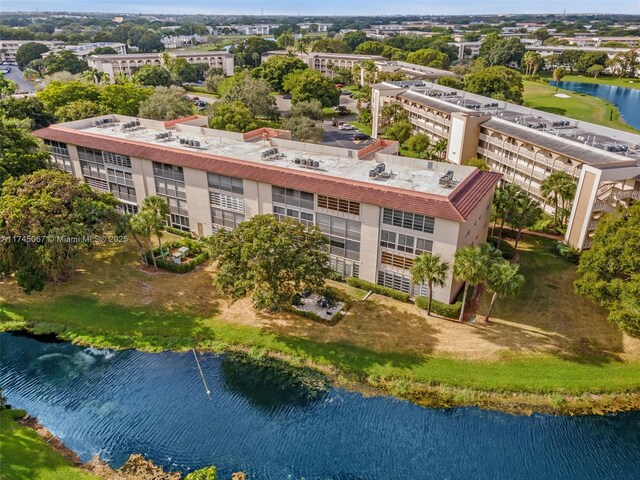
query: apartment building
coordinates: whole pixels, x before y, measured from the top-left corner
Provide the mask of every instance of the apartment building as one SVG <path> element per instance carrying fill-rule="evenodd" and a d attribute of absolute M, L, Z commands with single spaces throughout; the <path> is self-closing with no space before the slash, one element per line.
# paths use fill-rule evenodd
<path fill-rule="evenodd" d="M 136 53 L 138 54 L 116 55 L 90 55 L 87 59 L 90 68 L 94 68 L 101 72 L 108 74 L 113 82 L 116 74 L 123 73 L 129 77 L 137 70 L 145 65 L 163 66 L 162 54 L 158 53 Z M 211 68 L 222 68 L 226 75 L 233 75 L 234 63 L 233 55 L 227 52 L 221 51 L 208 52 L 190 51 L 175 51 L 167 53 L 170 58 L 184 58 L 188 63 L 195 64 L 203 64 L 207 65 Z"/>
<path fill-rule="evenodd" d="M 65 45 L 65 42 L 61 41 L 42 41 L 20 40 L 0 40 L 0 62 L 10 62 L 12 63 L 16 61 L 16 54 L 18 50 L 23 44 L 33 42 L 42 44 L 46 46 L 51 50 L 57 49 Z"/>
<path fill-rule="evenodd" d="M 525 47 L 527 51 L 533 51 L 538 53 L 543 57 L 560 54 L 567 51 L 572 51 L 579 50 L 585 52 L 605 53 L 609 58 L 613 58 L 616 54 L 628 52 L 632 48 L 619 48 L 597 47 L 589 47 L 563 46 L 531 45 L 528 45 Z M 640 53 L 638 57 L 640 60 Z"/>
<path fill-rule="evenodd" d="M 451 263 L 458 247 L 484 242 L 488 232 L 493 194 L 501 175 L 462 165 L 451 165 L 397 156 L 398 143 L 381 139 L 360 150 L 355 150 L 292 141 L 288 131 L 265 128 L 243 134 L 208 129 L 206 117 L 195 116 L 171 122 L 164 122 L 113 115 L 100 117 L 55 125 L 34 132 L 50 146 L 53 160 L 63 169 L 83 180 L 98 191 L 111 192 L 118 198 L 124 211 L 135 213 L 146 196 L 159 195 L 166 199 L 171 209 L 169 225 L 203 236 L 222 228 L 233 228 L 253 215 L 268 214 L 294 218 L 308 225 L 315 224 L 327 235 L 332 268 L 343 276 L 354 276 L 412 294 L 426 294 L 427 286 L 412 284 L 410 270 L 414 258 L 421 253 L 437 253 Z M 436 299 L 446 302 L 453 301 L 461 286 L 449 273 L 446 285 L 433 291 Z"/>
<path fill-rule="evenodd" d="M 553 208 L 541 193 L 541 184 L 552 172 L 563 171 L 570 175 L 578 185 L 572 208 L 565 240 L 570 246 L 581 249 L 589 248 L 598 221 L 604 213 L 614 210 L 620 204 L 626 205 L 640 198 L 640 135 L 596 125 L 437 85 L 414 81 L 380 83 L 373 86 L 372 95 L 373 136 L 378 138 L 381 110 L 385 104 L 393 102 L 403 106 L 413 127 L 414 133 L 425 133 L 434 141 L 442 139 L 448 141 L 447 160 L 454 164 L 462 164 L 476 156 L 485 159 L 492 170 L 503 174 L 503 181 L 519 185 L 551 213 Z"/>
<path fill-rule="evenodd" d="M 120 54 L 126 54 L 126 45 L 122 43 L 112 42 L 103 42 L 89 43 L 74 45 L 68 45 L 63 41 L 50 41 L 28 40 L 0 40 L 0 62 L 15 62 L 16 54 L 21 45 L 28 43 L 39 43 L 49 47 L 49 52 L 45 52 L 44 56 L 56 51 L 65 50 L 72 50 L 79 58 L 84 59 L 94 50 L 99 47 L 109 47 L 113 48 Z"/>
<path fill-rule="evenodd" d="M 575 45 L 579 47 L 600 47 L 604 44 L 609 43 L 615 43 L 624 44 L 626 47 L 631 48 L 640 47 L 640 37 L 635 36 L 613 37 L 597 37 L 561 37 L 560 40 L 564 40 L 568 42 L 572 45 Z"/>

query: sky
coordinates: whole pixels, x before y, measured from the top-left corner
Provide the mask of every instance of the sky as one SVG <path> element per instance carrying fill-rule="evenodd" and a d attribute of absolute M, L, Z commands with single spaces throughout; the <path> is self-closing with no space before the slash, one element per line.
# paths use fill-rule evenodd
<path fill-rule="evenodd" d="M 263 11 L 265 15 L 363 15 L 430 14 L 464 14 L 529 13 L 571 13 L 617 13 L 640 14 L 640 0 L 615 0 L 611 1 L 595 0 L 408 0 L 236 0 L 97 0 L 0 0 L 0 11 L 60 11 L 161 14 L 210 14 L 215 15 L 250 14 L 257 15 Z"/>

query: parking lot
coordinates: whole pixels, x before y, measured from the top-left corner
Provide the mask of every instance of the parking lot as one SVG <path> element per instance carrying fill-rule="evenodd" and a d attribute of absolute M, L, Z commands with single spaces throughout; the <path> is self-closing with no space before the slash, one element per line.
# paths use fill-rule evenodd
<path fill-rule="evenodd" d="M 362 140 L 353 140 L 352 138 L 355 133 L 358 133 L 358 130 L 341 131 L 337 126 L 332 126 L 331 120 L 325 120 L 322 125 L 325 132 L 325 136 L 321 143 L 327 145 L 344 148 L 355 149 L 360 149 L 366 146 L 372 142 L 372 139 Z M 336 117 L 336 120 L 347 122 L 355 120 L 355 116 L 351 115 L 346 117 Z"/>
<path fill-rule="evenodd" d="M 34 91 L 34 87 L 32 83 L 28 81 L 24 78 L 22 73 L 17 66 L 7 65 L 1 65 L 1 67 L 7 68 L 11 68 L 11 72 L 4 74 L 5 78 L 6 78 L 18 84 L 18 92 L 29 92 L 29 93 Z"/>

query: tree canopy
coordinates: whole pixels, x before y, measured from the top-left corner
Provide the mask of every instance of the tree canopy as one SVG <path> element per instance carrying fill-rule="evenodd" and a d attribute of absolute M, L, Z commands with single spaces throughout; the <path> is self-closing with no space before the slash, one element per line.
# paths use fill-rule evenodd
<path fill-rule="evenodd" d="M 259 67 L 252 71 L 254 75 L 264 79 L 268 82 L 274 90 L 279 91 L 283 90 L 283 82 L 285 77 L 290 73 L 308 68 L 307 64 L 297 57 L 290 55 L 276 55 L 269 58 Z"/>
<path fill-rule="evenodd" d="M 186 97 L 185 92 L 182 88 L 174 86 L 169 87 L 156 87 L 155 92 L 140 104 L 139 115 L 145 118 L 166 121 L 184 117 L 193 114 L 194 107 L 190 99 Z"/>
<path fill-rule="evenodd" d="M 17 178 L 48 167 L 50 155 L 32 134 L 17 121 L 0 116 L 0 190 L 4 181 L 11 177 Z"/>
<path fill-rule="evenodd" d="M 80 100 L 87 100 L 97 102 L 100 96 L 100 89 L 97 85 L 78 80 L 68 82 L 64 82 L 55 80 L 51 82 L 42 90 L 36 93 L 36 97 L 46 106 L 48 110 L 54 112 L 59 108 L 72 102 Z"/>
<path fill-rule="evenodd" d="M 277 110 L 275 98 L 271 94 L 272 91 L 271 86 L 267 81 L 261 78 L 254 78 L 247 72 L 242 72 L 227 78 L 219 84 L 218 91 L 223 102 L 233 102 L 238 101 L 244 104 L 251 111 L 254 116 L 269 118 L 277 118 Z"/>
<path fill-rule="evenodd" d="M 0 100 L 0 109 L 6 117 L 20 120 L 29 121 L 31 130 L 47 127 L 56 120 L 53 114 L 47 110 L 44 104 L 38 99 L 34 97 L 23 97 L 19 98 L 11 97 Z"/>
<path fill-rule="evenodd" d="M 246 105 L 239 101 L 220 101 L 211 106 L 212 114 L 209 120 L 209 127 L 211 128 L 237 132 L 244 132 L 259 128 L 251 111 Z"/>
<path fill-rule="evenodd" d="M 69 50 L 62 50 L 60 51 L 51 53 L 43 59 L 43 70 L 45 74 L 50 75 L 57 72 L 65 71 L 74 74 L 80 73 L 89 69 L 88 63 L 84 60 L 82 60 L 76 56 L 74 52 Z"/>
<path fill-rule="evenodd" d="M 90 100 L 86 100 L 78 100 L 71 102 L 56 109 L 55 114 L 58 121 L 65 122 L 73 121 L 102 115 L 109 113 L 107 109 L 99 103 Z"/>
<path fill-rule="evenodd" d="M 131 116 L 137 116 L 139 111 L 140 105 L 143 101 L 147 100 L 154 92 L 153 88 L 140 87 L 130 82 L 122 84 L 108 84 L 101 88 L 99 100 L 102 105 L 106 108 L 109 113 L 113 113 Z"/>
<path fill-rule="evenodd" d="M 115 222 L 117 215 L 115 208 L 117 201 L 111 194 L 96 193 L 88 186 L 69 174 L 54 169 L 37 171 L 19 178 L 12 178 L 5 182 L 0 197 L 0 230 L 13 241 L 0 243 L 0 266 L 4 275 L 15 274 L 18 283 L 26 293 L 43 290 L 46 279 L 61 281 L 68 279 L 72 261 L 77 252 L 91 244 L 90 236 L 101 235 Z"/>
<path fill-rule="evenodd" d="M 291 94 L 293 103 L 304 101 L 317 100 L 325 107 L 335 106 L 339 104 L 340 92 L 335 86 L 331 79 L 324 76 L 319 72 L 311 69 L 307 69 L 288 74 L 285 78 L 283 84 L 283 88 Z"/>
<path fill-rule="evenodd" d="M 607 214 L 600 220 L 596 229 L 591 248 L 581 254 L 578 270 L 580 277 L 575 283 L 576 292 L 585 296 L 609 310 L 609 320 L 625 332 L 636 337 L 640 337 L 640 249 L 640 204 L 634 204 L 628 208 Z"/>
<path fill-rule="evenodd" d="M 422 49 L 409 53 L 406 58 L 407 62 L 411 63 L 435 68 L 444 69 L 448 68 L 450 61 L 449 57 L 446 54 L 430 48 Z"/>
<path fill-rule="evenodd" d="M 279 220 L 274 215 L 257 215 L 242 223 L 232 231 L 221 230 L 210 238 L 212 257 L 219 262 L 216 284 L 222 291 L 235 298 L 250 296 L 256 308 L 276 311 L 290 306 L 295 294 L 304 290 L 316 290 L 322 287 L 329 272 L 329 258 L 326 249 L 327 239 L 315 225 L 307 229 L 303 224 L 290 218 Z"/>
<path fill-rule="evenodd" d="M 28 42 L 21 45 L 16 52 L 15 58 L 17 63 L 20 70 L 24 70 L 31 61 L 41 58 L 42 54 L 49 51 L 48 47 L 42 43 L 38 42 Z"/>
<path fill-rule="evenodd" d="M 141 85 L 154 86 L 163 86 L 168 87 L 173 83 L 170 72 L 166 68 L 155 65 L 144 65 L 132 75 L 133 80 Z"/>
<path fill-rule="evenodd" d="M 508 101 L 520 104 L 523 102 L 523 97 L 524 87 L 521 74 L 515 70 L 502 66 L 491 66 L 480 70 L 465 77 L 465 90 L 469 92 L 491 97 L 500 100 Z"/>

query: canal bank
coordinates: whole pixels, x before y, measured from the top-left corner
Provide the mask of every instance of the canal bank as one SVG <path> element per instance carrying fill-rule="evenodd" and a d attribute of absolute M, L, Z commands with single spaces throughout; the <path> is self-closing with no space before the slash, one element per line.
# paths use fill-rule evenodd
<path fill-rule="evenodd" d="M 252 362 L 239 362 L 226 355 L 198 354 L 211 394 L 206 394 L 191 352 L 150 354 L 133 350 L 117 351 L 92 349 L 66 343 L 52 344 L 9 334 L 2 334 L 2 364 L 0 379 L 12 404 L 33 414 L 85 462 L 97 453 L 115 469 L 136 451 L 166 470 L 186 472 L 215 463 L 222 479 L 237 471 L 243 471 L 256 480 L 279 480 L 283 478 L 381 479 L 410 478 L 442 478 L 454 472 L 459 479 L 507 478 L 534 479 L 543 477 L 592 479 L 635 478 L 639 472 L 635 456 L 640 446 L 640 412 L 602 416 L 515 416 L 473 408 L 427 409 L 391 397 L 369 397 L 335 387 L 310 391 L 299 380 L 264 365 L 256 368 Z M 476 453 L 479 445 L 492 445 L 480 455 Z"/>

